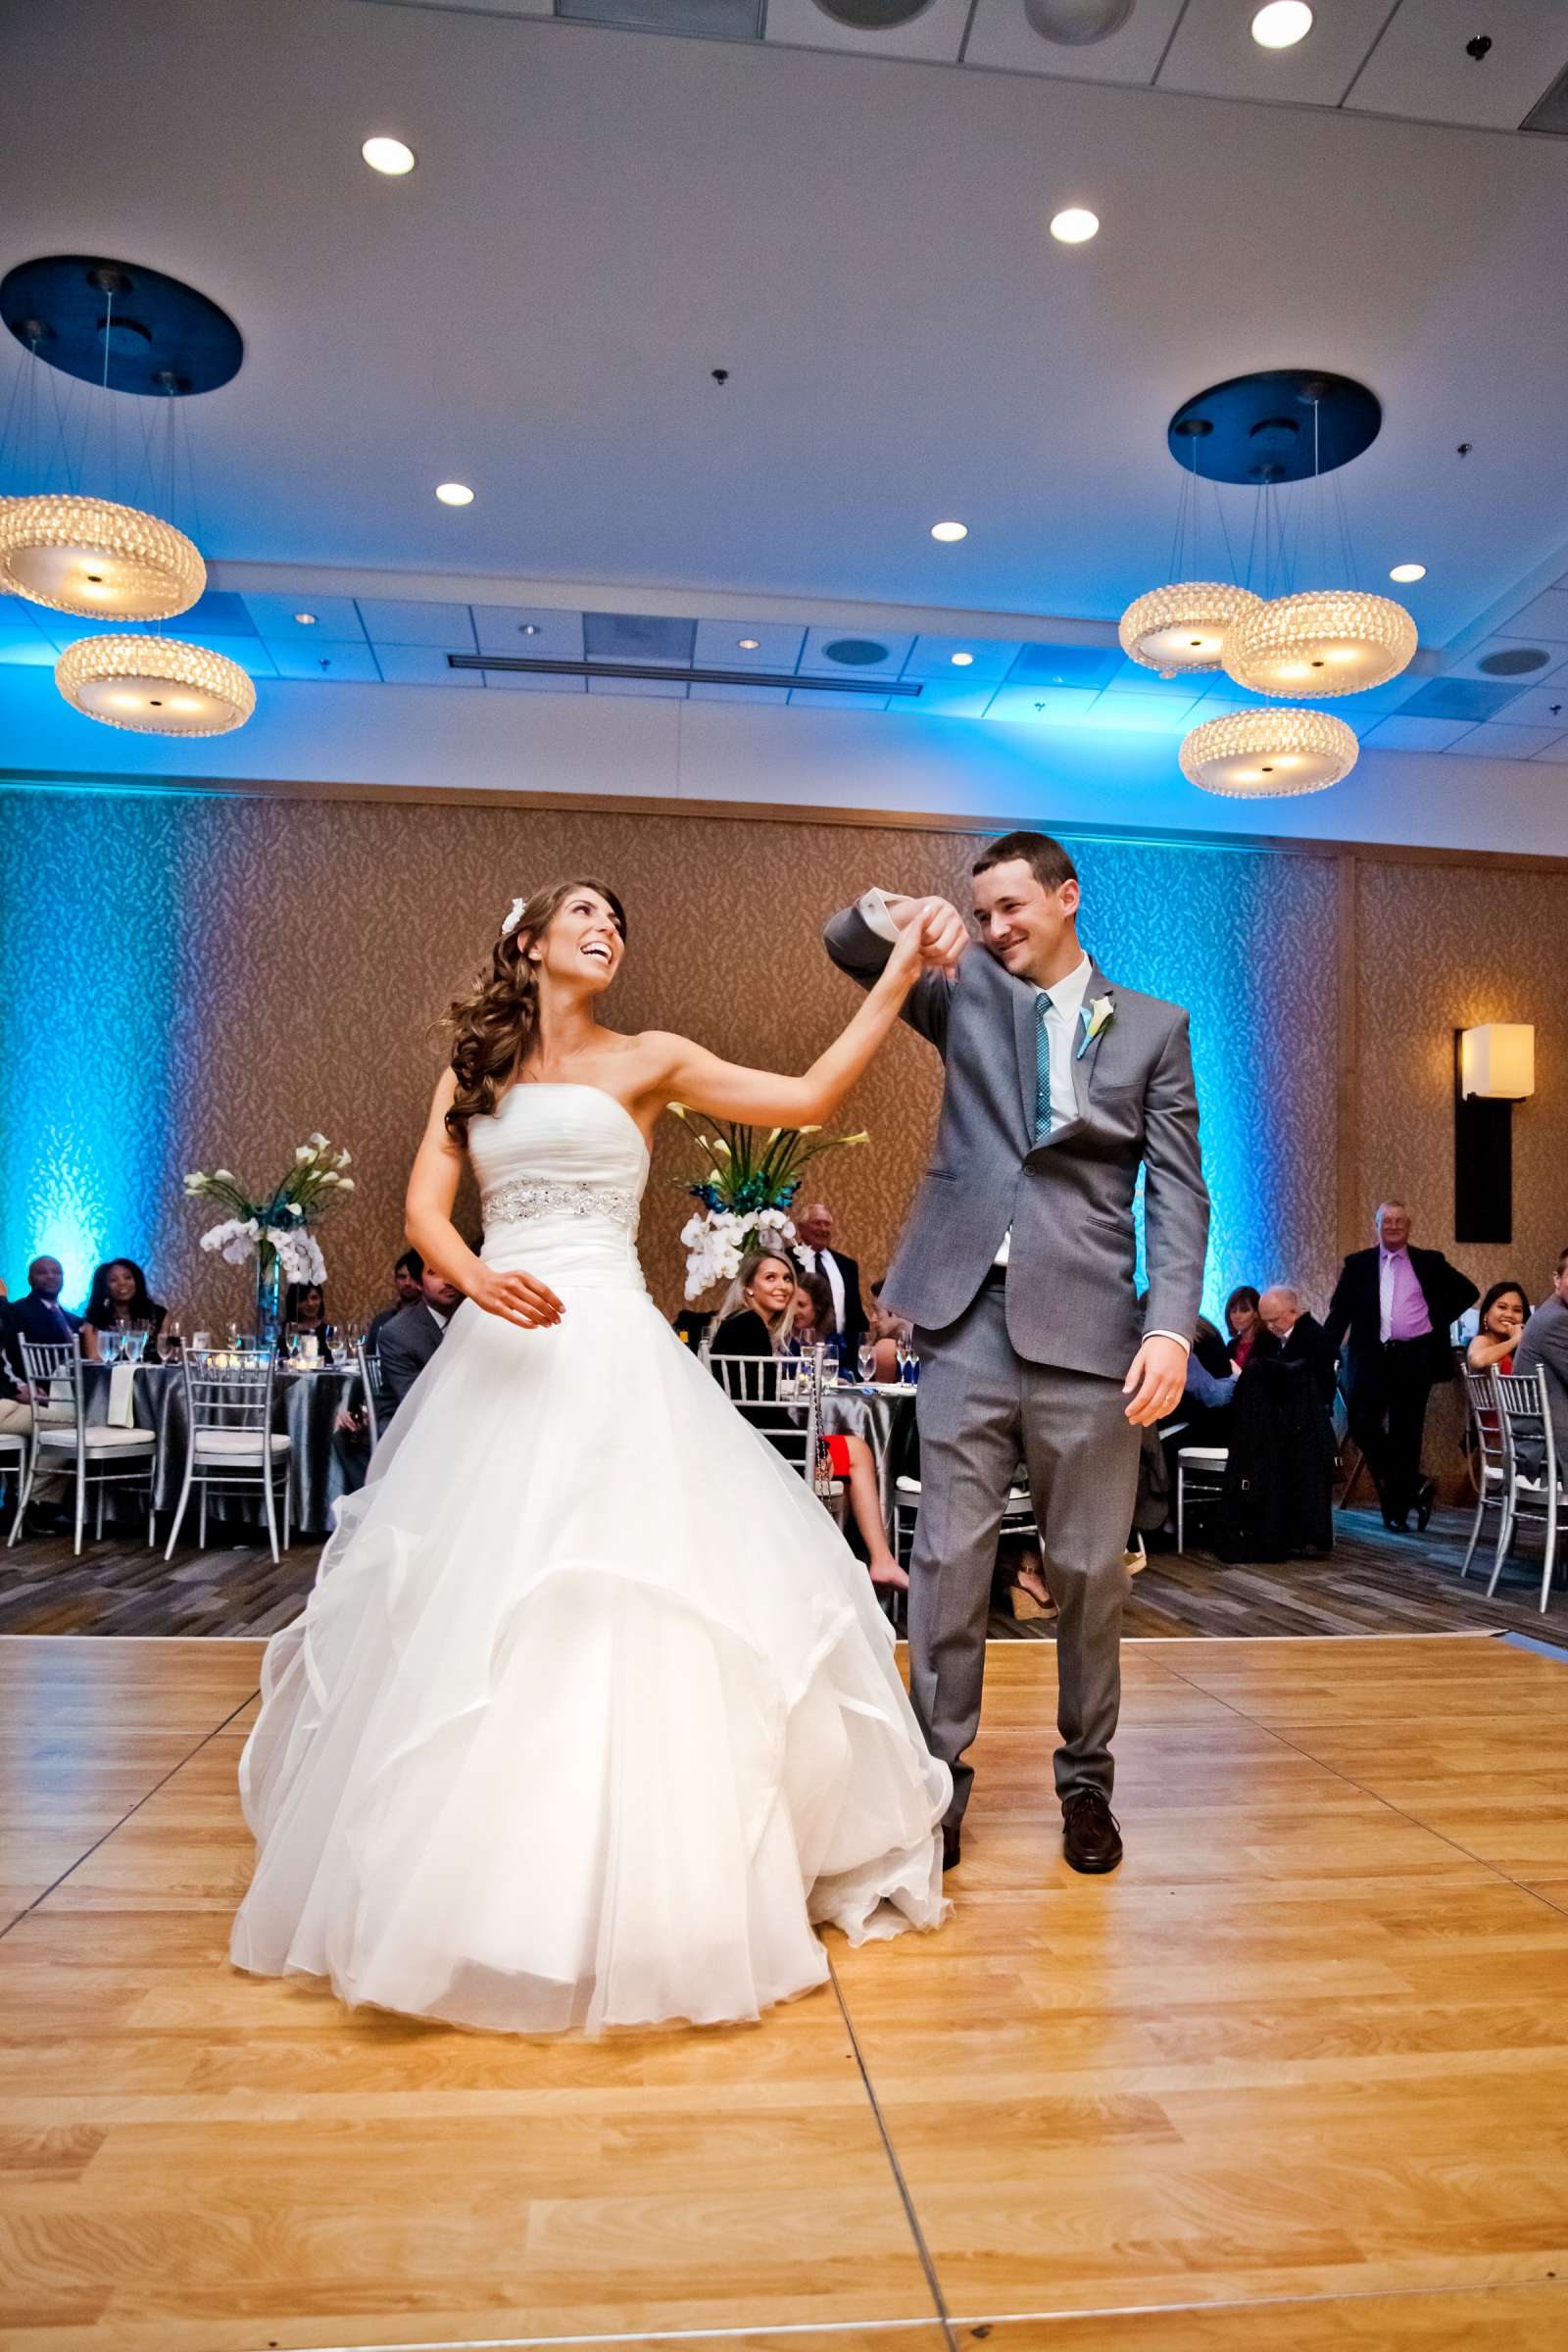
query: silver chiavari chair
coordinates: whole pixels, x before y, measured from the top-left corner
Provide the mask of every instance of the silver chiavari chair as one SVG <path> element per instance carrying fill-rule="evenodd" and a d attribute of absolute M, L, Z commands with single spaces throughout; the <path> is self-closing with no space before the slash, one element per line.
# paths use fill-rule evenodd
<path fill-rule="evenodd" d="M 102 1538 L 105 1491 L 112 1485 L 138 1485 L 147 1487 L 149 1546 L 156 1542 L 153 1480 L 155 1439 L 153 1431 L 87 1423 L 82 1360 L 78 1343 L 33 1343 L 23 1339 L 20 1344 L 26 1382 L 33 1397 L 33 1427 L 30 1456 L 9 1543 L 16 1544 L 37 1476 L 74 1472 L 74 1554 L 81 1552 L 88 1490 L 96 1495 L 95 1540 Z"/>
<path fill-rule="evenodd" d="M 1563 1490 L 1564 1467 L 1558 1463 L 1544 1367 L 1527 1374 L 1494 1374 L 1494 1393 L 1501 1421 L 1505 1467 L 1504 1518 L 1488 1593 L 1492 1598 L 1520 1522 L 1539 1525 L 1545 1531 L 1540 1608 L 1544 1613 L 1549 1601 L 1559 1515 L 1568 1509 L 1568 1496 Z"/>
<path fill-rule="evenodd" d="M 280 1492 L 282 1504 L 282 1548 L 288 1548 L 291 1535 L 290 1438 L 273 1430 L 275 1357 L 269 1351 L 186 1351 L 182 1366 L 188 1416 L 184 1476 L 165 1557 L 172 1558 L 193 1486 L 200 1488 L 199 1544 L 206 1548 L 208 1491 L 261 1493 L 273 1563 L 279 1560 L 277 1502 Z"/>
<path fill-rule="evenodd" d="M 772 1355 L 733 1355 L 715 1351 L 710 1358 L 711 1368 L 730 1398 L 748 1420 L 794 1467 L 813 1492 L 819 1492 L 817 1448 L 820 1413 L 820 1362 L 822 1351 L 819 1346 L 807 1357 L 783 1358 Z"/>
<path fill-rule="evenodd" d="M 1499 1539 L 1507 1510 L 1507 1458 L 1501 1412 L 1495 1394 L 1495 1374 L 1490 1370 L 1478 1373 L 1465 1369 L 1462 1378 L 1472 1439 L 1478 1499 L 1469 1542 L 1460 1572 L 1461 1579 L 1467 1576 L 1489 1509 L 1499 1513 Z"/>
<path fill-rule="evenodd" d="M 362 1339 L 357 1345 L 356 1351 L 361 1383 L 361 1393 L 370 1449 L 372 1455 L 392 1416 L 395 1405 L 385 1386 L 378 1349 L 368 1348 Z"/>

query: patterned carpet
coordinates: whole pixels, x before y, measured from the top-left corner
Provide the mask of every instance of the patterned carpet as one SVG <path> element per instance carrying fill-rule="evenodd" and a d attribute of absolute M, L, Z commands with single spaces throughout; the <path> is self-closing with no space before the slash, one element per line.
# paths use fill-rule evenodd
<path fill-rule="evenodd" d="M 1540 1538 L 1528 1536 L 1491 1604 L 1484 1597 L 1485 1572 L 1457 1579 L 1470 1522 L 1467 1513 L 1441 1511 L 1425 1537 L 1393 1538 L 1373 1511 L 1353 1509 L 1337 1513 L 1337 1548 L 1332 1556 L 1269 1566 L 1224 1565 L 1204 1551 L 1155 1555 L 1134 1582 L 1124 1632 L 1142 1638 L 1442 1633 L 1484 1628 L 1529 1632 L 1568 1644 L 1568 1597 L 1559 1582 L 1546 1616 L 1539 1615 Z M 67 1538 L 32 1538 L 0 1554 L 0 1635 L 234 1636 L 268 1635 L 295 1616 L 315 1577 L 319 1545 L 297 1544 L 275 1568 L 265 1547 L 181 1548 L 169 1565 L 128 1527 L 74 1558 Z M 1001 1605 L 990 1621 L 993 1638 L 1052 1639 L 1051 1621 L 1014 1622 Z"/>

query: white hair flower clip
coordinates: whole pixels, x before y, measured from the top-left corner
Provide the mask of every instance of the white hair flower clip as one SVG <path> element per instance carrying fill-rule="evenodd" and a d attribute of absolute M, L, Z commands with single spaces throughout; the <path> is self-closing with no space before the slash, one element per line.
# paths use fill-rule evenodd
<path fill-rule="evenodd" d="M 507 915 L 501 927 L 500 937 L 505 940 L 518 927 L 527 903 L 525 896 L 517 896 L 514 900 Z"/>

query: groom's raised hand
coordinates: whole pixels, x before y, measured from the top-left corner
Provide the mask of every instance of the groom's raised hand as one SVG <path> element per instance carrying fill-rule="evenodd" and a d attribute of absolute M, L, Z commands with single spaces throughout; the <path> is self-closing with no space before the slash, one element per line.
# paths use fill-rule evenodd
<path fill-rule="evenodd" d="M 883 901 L 890 918 L 901 933 L 915 923 L 921 928 L 921 963 L 954 971 L 971 940 L 962 916 L 951 903 L 936 897 L 921 898 L 885 894 Z"/>

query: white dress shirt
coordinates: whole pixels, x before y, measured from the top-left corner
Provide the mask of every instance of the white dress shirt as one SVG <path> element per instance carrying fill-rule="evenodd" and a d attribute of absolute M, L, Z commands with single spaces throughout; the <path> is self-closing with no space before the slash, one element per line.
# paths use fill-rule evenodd
<path fill-rule="evenodd" d="M 1051 1123 L 1053 1131 L 1080 1118 L 1073 1076 L 1073 1062 L 1081 1038 L 1083 1009 L 1092 974 L 1091 958 L 1085 954 L 1078 964 L 1048 991 L 1036 988 L 1036 997 L 1049 996 L 1050 1003 L 1044 1016 L 1049 1038 Z M 874 887 L 858 901 L 858 910 L 872 932 L 889 941 L 897 939 L 897 927 L 887 907 L 887 892 Z M 994 1264 L 1004 1267 L 1009 1260 L 1010 1227 L 998 1250 Z M 1146 1337 L 1163 1336 L 1175 1341 L 1190 1353 L 1191 1337 L 1172 1332 L 1149 1332 Z"/>

